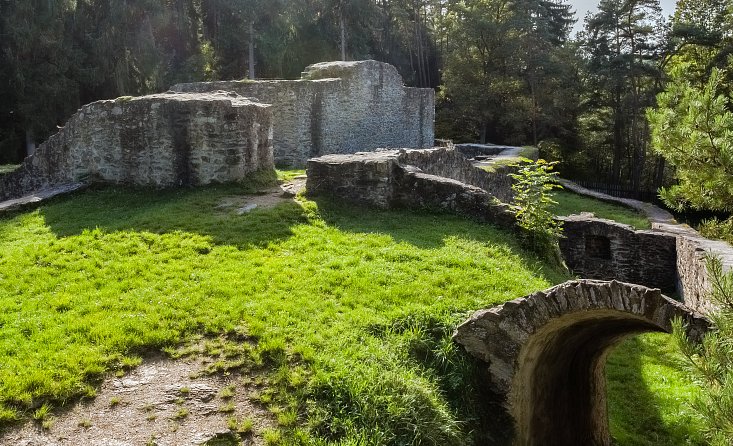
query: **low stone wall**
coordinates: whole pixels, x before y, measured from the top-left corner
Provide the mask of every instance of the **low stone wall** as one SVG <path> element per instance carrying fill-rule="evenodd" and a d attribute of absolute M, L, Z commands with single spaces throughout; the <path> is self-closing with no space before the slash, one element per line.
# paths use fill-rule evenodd
<path fill-rule="evenodd" d="M 706 239 L 693 229 L 686 225 L 676 224 L 654 223 L 651 228 L 676 236 L 676 251 L 677 255 L 676 268 L 676 278 L 677 292 L 683 299 L 685 304 L 701 312 L 708 312 L 714 307 L 706 297 L 710 289 L 710 281 L 707 266 L 707 256 L 714 256 L 721 260 L 724 272 L 733 270 L 733 248 L 727 242 Z"/>
<path fill-rule="evenodd" d="M 349 155 L 329 155 L 309 160 L 306 190 L 309 196 L 327 196 L 383 209 L 398 208 L 426 209 L 458 213 L 482 221 L 509 228 L 514 228 L 514 218 L 505 205 L 497 202 L 492 192 L 477 186 L 490 184 L 492 175 L 470 165 L 459 153 L 447 148 L 437 148 L 424 150 L 387 150 Z"/>
<path fill-rule="evenodd" d="M 612 221 L 581 216 L 571 216 L 559 219 L 563 222 L 563 237 L 560 241 L 560 246 L 565 262 L 574 274 L 584 278 L 606 280 L 617 280 L 661 289 L 667 292 L 676 292 L 677 241 L 675 236 L 667 233 L 644 230 L 637 231 L 630 226 Z"/>
<path fill-rule="evenodd" d="M 162 187 L 238 181 L 254 171 L 274 168 L 271 142 L 272 124 L 269 106 L 250 101 L 233 93 L 217 92 L 206 94 L 180 94 L 170 93 L 95 102 L 82 107 L 61 130 L 38 148 L 34 155 L 27 158 L 19 169 L 0 178 L 0 200 L 17 198 L 38 190 L 81 181 Z"/>
<path fill-rule="evenodd" d="M 705 314 L 713 308 L 707 297 L 710 287 L 706 256 L 712 255 L 721 259 L 725 271 L 733 271 L 733 248 L 726 242 L 706 239 L 687 225 L 654 223 L 651 230 L 635 230 L 630 226 L 606 220 L 581 215 L 561 218 L 564 236 L 560 241 L 561 251 L 568 267 L 577 275 L 584 278 L 606 280 L 616 279 L 676 293 L 688 307 Z"/>
<path fill-rule="evenodd" d="M 308 158 L 337 153 L 346 154 L 383 147 L 400 147 L 421 148 L 432 147 L 434 139 L 434 90 L 428 89 L 406 88 L 397 70 L 389 64 L 368 60 L 369 61 L 319 63 L 308 67 L 300 80 L 243 81 L 204 82 L 175 85 L 172 90 L 184 92 L 232 91 L 273 105 L 274 126 L 273 141 L 275 161 L 279 166 L 303 167 Z"/>

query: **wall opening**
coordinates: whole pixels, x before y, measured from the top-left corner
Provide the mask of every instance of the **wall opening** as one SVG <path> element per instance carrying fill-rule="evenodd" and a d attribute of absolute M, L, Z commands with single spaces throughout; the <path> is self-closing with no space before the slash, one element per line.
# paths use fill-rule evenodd
<path fill-rule="evenodd" d="M 608 237 L 597 235 L 586 234 L 585 239 L 585 252 L 587 257 L 596 259 L 607 260 L 611 260 L 611 243 Z"/>

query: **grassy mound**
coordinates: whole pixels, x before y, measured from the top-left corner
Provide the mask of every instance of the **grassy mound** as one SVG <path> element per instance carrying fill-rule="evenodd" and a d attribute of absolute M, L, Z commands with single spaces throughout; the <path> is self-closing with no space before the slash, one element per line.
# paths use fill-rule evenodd
<path fill-rule="evenodd" d="M 476 427 L 504 423 L 471 392 L 484 384 L 477 377 L 475 364 L 449 341 L 454 327 L 476 309 L 503 302 L 567 279 L 519 247 L 511 234 L 454 216 L 392 211 L 379 212 L 318 202 L 285 202 L 272 209 L 258 209 L 243 215 L 218 207 L 223 199 L 243 193 L 240 187 L 218 186 L 194 190 L 158 191 L 108 189 L 92 190 L 54 201 L 34 211 L 0 217 L 0 425 L 95 392 L 95 385 L 106 372 L 136 365 L 148 350 L 175 349 L 199 337 L 225 339 L 211 348 L 223 358 L 213 365 L 213 371 L 236 367 L 263 375 L 267 387 L 258 397 L 276 416 L 282 432 L 269 434 L 272 443 L 312 444 L 486 444 Z M 673 419 L 666 419 L 660 430 L 671 445 L 689 433 Z M 625 386 L 646 386 L 643 376 L 624 380 L 616 394 L 623 396 Z M 669 364 L 659 363 L 667 376 L 677 373 Z M 680 407 L 664 402 L 667 413 Z M 643 356 L 640 361 L 655 362 L 656 358 Z M 621 420 L 619 430 L 631 425 Z"/>

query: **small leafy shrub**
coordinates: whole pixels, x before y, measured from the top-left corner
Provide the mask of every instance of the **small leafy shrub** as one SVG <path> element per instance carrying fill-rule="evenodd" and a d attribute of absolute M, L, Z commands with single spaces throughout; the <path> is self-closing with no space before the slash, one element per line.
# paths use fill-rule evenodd
<path fill-rule="evenodd" d="M 517 172 L 509 175 L 515 180 L 512 186 L 515 196 L 511 208 L 517 219 L 518 224 L 524 231 L 524 239 L 530 249 L 544 256 L 549 260 L 559 265 L 563 264 L 558 245 L 558 241 L 562 233 L 562 228 L 555 219 L 553 209 L 557 203 L 552 198 L 552 191 L 561 187 L 556 181 L 557 172 L 552 172 L 557 162 L 548 162 L 544 160 L 533 161 L 525 158 L 517 165 Z"/>
<path fill-rule="evenodd" d="M 724 273 L 721 259 L 709 255 L 707 265 L 710 276 L 711 288 L 709 296 L 712 302 L 719 307 L 709 315 L 713 326 L 700 343 L 692 342 L 686 337 L 684 328 L 679 320 L 674 323 L 674 333 L 684 355 L 692 378 L 701 389 L 700 395 L 691 402 L 693 409 L 701 416 L 704 428 L 703 433 L 712 446 L 727 446 L 733 444 L 733 341 L 733 277 L 733 272 Z"/>

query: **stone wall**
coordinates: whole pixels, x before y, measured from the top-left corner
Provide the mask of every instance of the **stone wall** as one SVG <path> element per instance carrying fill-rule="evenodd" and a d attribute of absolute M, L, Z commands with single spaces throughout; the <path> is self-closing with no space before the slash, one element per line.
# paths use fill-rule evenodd
<path fill-rule="evenodd" d="M 505 204 L 498 203 L 492 192 L 477 185 L 491 186 L 494 175 L 473 167 L 463 159 L 462 155 L 448 148 L 421 150 L 384 150 L 346 155 L 329 155 L 308 160 L 306 189 L 309 196 L 326 196 L 382 209 L 397 208 L 426 209 L 460 214 L 485 222 L 490 222 L 503 227 L 514 228 L 514 218 Z"/>
<path fill-rule="evenodd" d="M 605 365 L 607 356 L 623 338 L 643 332 L 671 332 L 673 319 L 679 318 L 686 323 L 688 337 L 698 340 L 709 327 L 709 321 L 693 310 L 661 294 L 660 290 L 614 281 L 608 282 L 580 280 L 568 282 L 503 304 L 497 307 L 479 310 L 457 328 L 453 338 L 484 365 L 493 393 L 481 395 L 486 398 L 499 397 L 514 423 L 513 438 L 500 443 L 528 446 L 563 445 L 612 445 L 608 426 Z"/>
<path fill-rule="evenodd" d="M 382 147 L 402 147 L 419 148 L 432 147 L 434 140 L 434 90 L 428 89 L 406 88 L 396 69 L 389 64 L 370 61 L 320 63 L 308 67 L 300 80 L 240 81 L 206 82 L 175 85 L 172 90 L 184 92 L 202 92 L 218 90 L 232 91 L 273 105 L 274 126 L 273 141 L 275 161 L 279 166 L 302 167 L 309 158 L 335 153 L 348 154 Z"/>
<path fill-rule="evenodd" d="M 685 304 L 701 312 L 706 312 L 712 309 L 712 304 L 706 297 L 710 288 L 710 281 L 707 266 L 707 255 L 715 256 L 721 260 L 724 272 L 733 270 L 733 248 L 727 242 L 706 239 L 693 229 L 686 225 L 659 223 L 652 224 L 654 230 L 672 234 L 676 237 L 676 249 L 677 257 L 676 268 L 677 292 L 683 299 Z"/>
<path fill-rule="evenodd" d="M 182 94 L 170 93 L 95 102 L 81 108 L 60 131 L 39 147 L 34 155 L 27 158 L 19 169 L 0 178 L 0 200 L 20 197 L 37 190 L 80 181 L 163 187 L 238 181 L 254 171 L 274 168 L 271 142 L 272 124 L 269 106 L 250 101 L 233 93 L 216 92 L 205 94 Z"/>
<path fill-rule="evenodd" d="M 637 231 L 630 226 L 612 221 L 581 216 L 562 217 L 563 227 L 563 237 L 560 241 L 560 248 L 566 263 L 573 273 L 584 278 L 606 280 L 617 280 L 638 284 L 671 292 L 676 291 L 676 269 L 677 265 L 676 236 L 667 233 L 643 230 Z"/>

